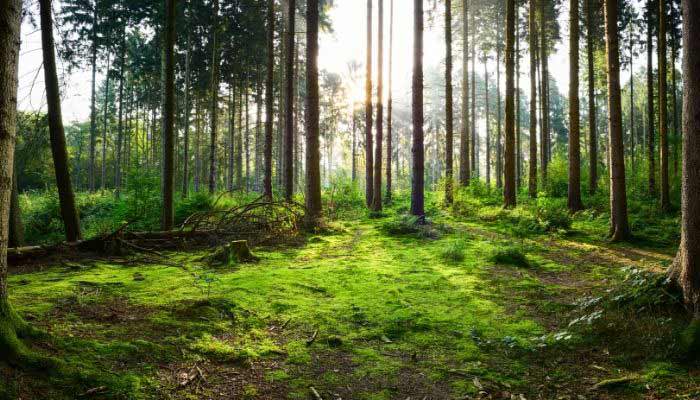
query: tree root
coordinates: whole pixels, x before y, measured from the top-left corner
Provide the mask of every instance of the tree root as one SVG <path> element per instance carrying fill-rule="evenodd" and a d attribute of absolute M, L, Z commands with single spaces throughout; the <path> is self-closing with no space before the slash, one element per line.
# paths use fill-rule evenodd
<path fill-rule="evenodd" d="M 62 369 L 62 363 L 58 360 L 54 358 L 41 355 L 33 351 L 26 346 L 24 340 L 41 339 L 47 337 L 46 333 L 32 327 L 20 317 L 11 307 L 7 301 L 0 299 L 0 360 L 14 367 L 24 369 L 46 371 L 44 372 L 58 371 Z"/>

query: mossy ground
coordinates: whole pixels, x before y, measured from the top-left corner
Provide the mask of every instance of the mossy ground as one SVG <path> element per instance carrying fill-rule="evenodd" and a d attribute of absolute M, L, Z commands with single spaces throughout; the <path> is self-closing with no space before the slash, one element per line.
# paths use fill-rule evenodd
<path fill-rule="evenodd" d="M 311 385 L 326 399 L 503 398 L 522 394 L 527 398 L 698 398 L 700 394 L 700 368 L 679 360 L 677 338 L 689 321 L 683 311 L 661 307 L 652 308 L 608 307 L 600 315 L 581 312 L 581 299 L 600 299 L 609 289 L 623 284 L 625 267 L 660 270 L 671 260 L 672 246 L 646 243 L 607 244 L 600 232 L 606 221 L 586 215 L 574 217 L 571 233 L 514 233 L 512 227 L 522 210 L 508 211 L 487 207 L 470 216 L 454 217 L 436 210 L 430 217 L 442 226 L 431 235 L 389 234 L 382 226 L 406 206 L 399 205 L 380 216 L 350 218 L 334 222 L 329 234 L 308 237 L 304 245 L 252 249 L 260 262 L 210 270 L 198 262 L 206 252 L 170 253 L 167 263 L 147 262 L 141 257 L 85 261 L 14 272 L 10 280 L 12 305 L 27 320 L 50 333 L 50 339 L 33 342 L 33 349 L 62 360 L 79 372 L 68 377 L 50 378 L 0 365 L 0 397 L 70 399 L 82 394 L 86 398 L 174 398 L 309 399 Z M 502 250 L 526 263 L 497 263 Z"/>

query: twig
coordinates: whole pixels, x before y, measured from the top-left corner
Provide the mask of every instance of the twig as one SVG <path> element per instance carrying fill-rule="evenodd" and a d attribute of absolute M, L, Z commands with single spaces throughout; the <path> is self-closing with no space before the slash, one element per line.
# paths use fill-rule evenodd
<path fill-rule="evenodd" d="M 306 341 L 306 345 L 309 346 L 315 341 L 318 334 L 318 329 L 316 329 L 313 333 L 311 337 Z"/>
<path fill-rule="evenodd" d="M 317 390 L 313 387 L 313 386 L 309 388 L 313 395 L 315 399 L 316 400 L 323 400 L 323 399 Z"/>

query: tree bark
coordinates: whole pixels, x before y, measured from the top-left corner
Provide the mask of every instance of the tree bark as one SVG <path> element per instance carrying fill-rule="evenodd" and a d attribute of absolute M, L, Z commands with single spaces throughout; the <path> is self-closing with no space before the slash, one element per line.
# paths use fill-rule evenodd
<path fill-rule="evenodd" d="M 445 102 L 446 116 L 445 127 L 446 131 L 445 140 L 445 160 L 446 164 L 445 173 L 445 205 L 451 205 L 453 201 L 453 144 L 454 140 L 453 135 L 453 100 L 452 77 L 452 7 L 451 0 L 445 0 L 445 40 L 446 50 L 445 73 Z"/>
<path fill-rule="evenodd" d="M 485 134 L 486 148 L 485 150 L 486 154 L 485 158 L 486 178 L 486 184 L 488 188 L 490 188 L 491 182 L 491 151 L 492 153 L 491 143 L 492 141 L 490 131 L 490 120 L 489 122 L 490 112 L 489 89 L 488 80 L 489 82 L 488 69 L 488 58 L 486 53 L 484 56 L 484 75 L 485 97 L 485 124 L 486 136 Z"/>
<path fill-rule="evenodd" d="M 548 57 L 546 21 L 544 5 L 546 1 L 540 0 L 539 4 L 540 10 L 540 44 L 539 48 L 540 52 L 541 74 L 541 97 L 542 109 L 541 132 L 540 153 L 541 163 L 542 185 L 544 186 L 547 179 L 548 159 L 549 127 L 549 110 L 548 106 L 549 88 L 548 82 L 549 78 L 548 71 Z"/>
<path fill-rule="evenodd" d="M 318 42 L 319 20 L 319 0 L 307 0 L 306 21 L 307 26 L 306 31 L 306 91 L 307 95 L 305 112 L 306 140 L 306 210 L 305 222 L 308 229 L 312 229 L 318 227 L 320 223 L 322 207 L 321 200 L 320 166 L 319 135 L 319 97 L 318 74 Z"/>
<path fill-rule="evenodd" d="M 692 1 L 682 1 L 683 19 L 683 86 L 682 135 L 683 139 L 682 152 L 683 157 L 681 187 L 681 243 L 673 265 L 670 271 L 672 278 L 676 280 L 683 291 L 685 300 L 692 308 L 696 319 L 700 316 L 700 3 Z"/>
<path fill-rule="evenodd" d="M 568 194 L 568 207 L 571 212 L 576 212 L 583 208 L 581 197 L 580 180 L 580 131 L 579 86 L 579 9 L 578 0 L 570 0 L 570 13 L 569 46 L 570 56 L 569 60 L 570 66 L 569 107 L 569 171 Z"/>
<path fill-rule="evenodd" d="M 383 24 L 384 15 L 383 8 L 384 0 L 378 0 L 378 21 L 377 72 L 377 102 L 376 107 L 377 111 L 376 120 L 376 128 L 375 153 L 373 163 L 374 170 L 373 175 L 373 179 L 372 200 L 371 209 L 376 212 L 382 210 L 382 162 L 383 140 Z"/>
<path fill-rule="evenodd" d="M 24 226 L 22 221 L 21 212 L 19 201 L 19 195 L 17 179 L 17 173 L 16 168 L 13 168 L 11 197 L 10 200 L 9 227 L 9 234 L 8 241 L 9 247 L 20 247 L 24 245 Z"/>
<path fill-rule="evenodd" d="M 515 62 L 514 58 L 515 32 L 515 0 L 507 0 L 506 5 L 506 48 L 505 52 L 506 76 L 505 124 L 505 147 L 504 170 L 504 207 L 511 208 L 516 206 L 516 167 L 515 163 L 516 159 L 515 154 L 515 103 L 514 84 Z"/>
<path fill-rule="evenodd" d="M 479 178 L 479 142 L 476 130 L 476 67 L 475 69 L 476 61 L 476 54 L 475 37 L 476 33 L 475 24 L 475 11 L 472 7 L 470 18 L 472 35 L 471 58 L 471 103 L 470 101 L 471 109 L 471 143 L 472 147 L 471 158 L 471 170 L 475 177 Z"/>
<path fill-rule="evenodd" d="M 627 206 L 624 155 L 624 145 L 622 135 L 622 115 L 619 70 L 619 41 L 617 24 L 618 18 L 618 0 L 605 0 L 605 22 L 608 92 L 608 108 L 609 112 L 608 123 L 610 155 L 610 176 L 611 188 L 610 192 L 611 218 L 611 225 L 610 236 L 613 241 L 619 241 L 628 239 L 630 235 L 627 213 Z"/>
<path fill-rule="evenodd" d="M 537 33 L 536 14 L 537 0 L 530 0 L 529 7 L 529 31 L 530 61 L 530 102 L 529 157 L 529 176 L 528 193 L 531 198 L 537 197 L 537 64 L 536 55 L 538 51 L 537 46 Z"/>
<path fill-rule="evenodd" d="M 114 169 L 114 180 L 115 196 L 118 200 L 121 194 L 122 180 L 123 147 L 124 137 L 124 123 L 123 118 L 124 100 L 124 84 L 126 53 L 126 26 L 124 21 L 124 25 L 122 28 L 122 34 L 120 56 L 119 85 L 118 93 L 119 98 L 118 103 L 118 115 L 117 140 L 115 152 L 116 153 Z"/>
<path fill-rule="evenodd" d="M 55 61 L 53 31 L 51 0 L 40 0 L 40 10 L 42 46 L 49 126 L 50 139 L 60 206 L 67 242 L 74 242 L 81 239 L 80 223 L 75 201 L 70 175 L 66 142 L 62 119 L 59 88 Z"/>
<path fill-rule="evenodd" d="M 284 193 L 285 199 L 291 200 L 294 192 L 294 171 L 293 167 L 294 157 L 293 151 L 294 147 L 294 57 L 295 35 L 295 22 L 296 0 L 287 0 L 287 5 L 286 16 L 287 22 L 285 50 L 285 112 L 284 135 L 284 155 L 283 159 L 284 163 L 284 174 L 283 178 L 284 182 Z"/>
<path fill-rule="evenodd" d="M 263 194 L 267 199 L 271 200 L 273 195 L 272 190 L 272 156 L 273 122 L 273 109 L 274 101 L 273 97 L 274 63 L 274 0 L 267 0 L 267 57 L 266 80 L 265 103 L 265 114 L 266 112 L 264 147 L 264 169 Z"/>
<path fill-rule="evenodd" d="M 373 148 L 372 125 L 373 117 L 372 112 L 372 0 L 367 0 L 367 52 L 366 59 L 365 110 L 365 142 L 366 194 L 366 203 L 369 207 L 373 199 Z"/>
<path fill-rule="evenodd" d="M 412 160 L 413 165 L 412 169 L 411 214 L 420 218 L 424 218 L 425 213 L 424 208 L 424 141 L 423 126 L 424 122 L 423 107 L 423 33 L 424 29 L 423 12 L 423 0 L 414 0 L 414 42 L 412 92 L 412 117 L 413 127 Z"/>
<path fill-rule="evenodd" d="M 96 81 L 97 59 L 97 50 L 98 46 L 97 41 L 98 18 L 97 9 L 97 0 L 93 5 L 92 38 L 92 49 L 91 62 L 92 68 L 91 91 L 91 104 L 90 127 L 90 141 L 88 173 L 88 184 L 90 192 L 95 192 L 95 174 L 96 152 Z"/>
<path fill-rule="evenodd" d="M 658 70 L 659 86 L 658 92 L 659 96 L 659 136 L 660 158 L 661 198 L 661 208 L 664 213 L 670 211 L 669 168 L 668 121 L 667 94 L 667 73 L 666 30 L 666 1 L 658 1 L 659 7 L 658 54 L 659 72 Z"/>
<path fill-rule="evenodd" d="M 469 70 L 468 66 L 469 56 L 469 0 L 462 0 L 462 22 L 463 40 L 462 63 L 462 122 L 460 140 L 460 157 L 459 161 L 460 173 L 460 186 L 468 186 L 471 175 L 470 166 L 470 142 L 469 138 L 470 126 L 469 103 Z"/>
<path fill-rule="evenodd" d="M 394 9 L 393 0 L 390 0 L 390 19 L 389 48 L 388 92 L 387 109 L 387 149 L 386 172 L 386 196 L 385 200 L 387 203 L 391 201 L 392 193 L 392 158 L 393 146 L 392 105 L 393 101 L 392 92 L 392 80 L 393 58 L 393 31 Z"/>
<path fill-rule="evenodd" d="M 652 12 L 653 6 L 651 8 L 652 0 L 648 0 L 647 7 L 647 97 L 647 113 L 648 123 L 647 128 L 648 164 L 648 189 L 651 196 L 656 196 L 655 150 L 654 99 L 653 71 L 652 56 L 653 50 L 652 33 L 653 25 Z"/>
<path fill-rule="evenodd" d="M 502 119 L 501 83 L 501 59 L 500 33 L 499 31 L 497 43 L 496 73 L 497 87 L 496 85 L 497 109 L 497 122 L 496 145 L 496 187 L 500 189 L 503 187 L 503 142 Z"/>
<path fill-rule="evenodd" d="M 108 110 L 109 90 L 109 86 L 110 78 L 109 80 L 110 62 L 110 55 L 108 52 L 107 59 L 107 65 L 105 75 L 105 92 L 103 109 L 103 125 L 101 149 L 101 190 L 103 193 L 106 188 L 106 172 L 107 166 L 106 162 L 107 152 L 107 142 L 108 120 Z"/>
<path fill-rule="evenodd" d="M 185 61 L 185 75 L 184 98 L 184 126 L 183 149 L 183 172 L 182 191 L 181 195 L 183 199 L 188 197 L 189 187 L 189 177 L 190 173 L 189 168 L 190 159 L 189 146 L 190 117 L 191 107 L 190 83 L 191 75 L 191 31 L 189 27 L 187 29 Z M 189 17 L 189 3 L 186 3 L 186 22 L 188 25 L 191 21 Z"/>
<path fill-rule="evenodd" d="M 594 54 L 594 25 L 592 0 L 586 0 L 586 19 L 587 29 L 586 42 L 587 59 L 588 81 L 588 108 L 589 142 L 589 193 L 593 195 L 596 191 L 598 183 L 598 148 L 595 96 Z"/>
<path fill-rule="evenodd" d="M 213 0 L 213 14 L 212 37 L 212 48 L 211 85 L 210 89 L 211 103 L 211 115 L 209 165 L 209 174 L 208 185 L 209 193 L 213 194 L 216 190 L 217 182 L 216 150 L 217 144 L 218 114 L 219 69 L 219 45 L 218 41 L 219 21 L 219 0 Z"/>
<path fill-rule="evenodd" d="M 162 78 L 163 95 L 162 140 L 163 151 L 161 184 L 162 200 L 161 229 L 165 231 L 173 229 L 174 220 L 174 208 L 173 204 L 174 194 L 174 162 L 175 122 L 175 59 L 174 48 L 176 39 L 175 24 L 175 0 L 165 0 L 165 20 L 163 58 L 162 65 L 163 69 Z"/>

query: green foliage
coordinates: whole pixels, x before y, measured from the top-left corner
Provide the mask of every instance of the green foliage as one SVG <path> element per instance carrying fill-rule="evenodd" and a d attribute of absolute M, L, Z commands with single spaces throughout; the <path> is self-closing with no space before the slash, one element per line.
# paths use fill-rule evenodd
<path fill-rule="evenodd" d="M 211 195 L 205 192 L 197 192 L 190 196 L 177 202 L 175 209 L 175 223 L 179 225 L 183 223 L 187 218 L 196 213 L 209 211 L 214 208 L 214 200 Z"/>
<path fill-rule="evenodd" d="M 568 161 L 565 155 L 560 154 L 556 154 L 548 165 L 547 172 L 547 179 L 544 183 L 544 192 L 550 197 L 554 197 L 565 198 L 568 194 L 568 184 L 569 180 L 568 175 Z"/>
<path fill-rule="evenodd" d="M 420 219 L 415 216 L 404 214 L 386 221 L 382 223 L 381 228 L 386 234 L 395 236 L 402 235 L 410 235 L 419 233 L 421 229 L 420 224 Z"/>
<path fill-rule="evenodd" d="M 457 263 L 464 261 L 465 257 L 466 245 L 464 241 L 458 240 L 453 240 L 446 243 L 446 244 L 441 251 L 440 255 L 442 259 L 448 262 Z"/>
<path fill-rule="evenodd" d="M 361 215 L 360 212 L 365 206 L 365 198 L 364 193 L 360 191 L 358 184 L 343 176 L 339 176 L 337 180 L 334 180 L 332 186 L 322 193 L 322 198 L 325 206 L 324 211 L 328 219 L 335 220 L 342 218 L 355 218 Z"/>
<path fill-rule="evenodd" d="M 523 251 L 520 247 L 504 245 L 504 246 L 496 248 L 489 256 L 489 260 L 494 263 L 502 265 L 508 265 L 522 268 L 526 268 L 530 267 L 530 263 Z"/>
<path fill-rule="evenodd" d="M 565 231 L 571 228 L 572 220 L 565 203 L 564 199 L 538 198 L 536 206 L 535 215 L 539 227 L 545 232 L 552 232 Z"/>

